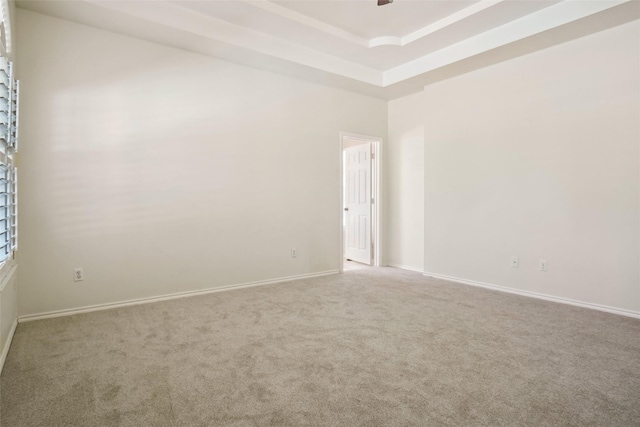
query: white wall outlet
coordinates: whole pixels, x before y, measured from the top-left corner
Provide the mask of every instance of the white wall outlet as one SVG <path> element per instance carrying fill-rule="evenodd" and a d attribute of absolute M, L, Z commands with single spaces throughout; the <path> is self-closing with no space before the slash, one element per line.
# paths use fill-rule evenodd
<path fill-rule="evenodd" d="M 540 271 L 546 272 L 547 270 L 548 272 L 548 264 L 547 260 L 540 260 L 539 267 Z"/>
<path fill-rule="evenodd" d="M 74 271 L 74 281 L 80 281 L 84 280 L 84 276 L 83 269 L 81 268 L 75 268 Z"/>
<path fill-rule="evenodd" d="M 511 266 L 514 268 L 518 268 L 519 266 L 519 258 L 516 256 L 512 256 L 511 259 Z"/>
<path fill-rule="evenodd" d="M 292 248 L 291 251 L 291 258 L 296 258 L 297 256 L 297 252 L 296 248 Z"/>

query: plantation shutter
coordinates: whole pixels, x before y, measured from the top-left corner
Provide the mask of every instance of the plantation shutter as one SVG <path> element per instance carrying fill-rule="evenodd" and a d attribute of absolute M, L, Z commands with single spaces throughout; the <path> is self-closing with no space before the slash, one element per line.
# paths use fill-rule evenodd
<path fill-rule="evenodd" d="M 14 155 L 17 150 L 18 138 L 18 101 L 19 83 L 13 79 L 12 63 L 4 57 L 0 57 L 0 262 L 6 261 L 17 247 L 17 171 L 14 165 Z"/>

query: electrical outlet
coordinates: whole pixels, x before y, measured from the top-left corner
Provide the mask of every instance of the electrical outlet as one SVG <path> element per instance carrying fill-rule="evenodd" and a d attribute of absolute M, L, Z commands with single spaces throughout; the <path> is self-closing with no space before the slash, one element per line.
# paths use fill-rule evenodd
<path fill-rule="evenodd" d="M 292 248 L 291 251 L 291 258 L 296 258 L 297 256 L 297 252 L 296 248 Z"/>
<path fill-rule="evenodd" d="M 544 272 L 548 271 L 548 264 L 547 260 L 540 260 L 539 269 Z"/>
<path fill-rule="evenodd" d="M 83 269 L 81 268 L 75 268 L 74 271 L 74 281 L 83 281 L 84 279 Z"/>
<path fill-rule="evenodd" d="M 512 256 L 511 259 L 511 266 L 514 268 L 518 268 L 519 266 L 519 258 L 516 256 Z"/>

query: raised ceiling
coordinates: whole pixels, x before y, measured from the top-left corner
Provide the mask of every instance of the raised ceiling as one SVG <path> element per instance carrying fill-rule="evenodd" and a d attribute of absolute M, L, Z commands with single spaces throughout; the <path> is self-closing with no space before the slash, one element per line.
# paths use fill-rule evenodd
<path fill-rule="evenodd" d="M 176 0 L 172 1 L 82 0 L 65 1 L 45 0 L 18 0 L 16 6 L 100 28 L 301 78 L 308 79 L 383 98 L 389 99 L 416 91 L 433 81 L 496 61 L 501 57 L 518 55 L 520 43 L 522 53 L 545 47 L 593 32 L 623 20 L 638 19 L 638 0 L 396 0 L 391 4 L 379 7 L 374 0 L 298 0 L 276 1 L 260 0 L 206 1 Z"/>

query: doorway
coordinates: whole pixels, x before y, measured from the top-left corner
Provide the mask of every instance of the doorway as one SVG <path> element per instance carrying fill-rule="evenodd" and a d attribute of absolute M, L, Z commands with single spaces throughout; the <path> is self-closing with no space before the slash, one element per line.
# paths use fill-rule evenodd
<path fill-rule="evenodd" d="M 340 271 L 350 270 L 380 266 L 380 182 L 380 168 L 381 138 L 363 135 L 340 132 L 340 157 L 341 161 L 340 174 L 340 198 L 341 202 L 340 219 Z"/>

